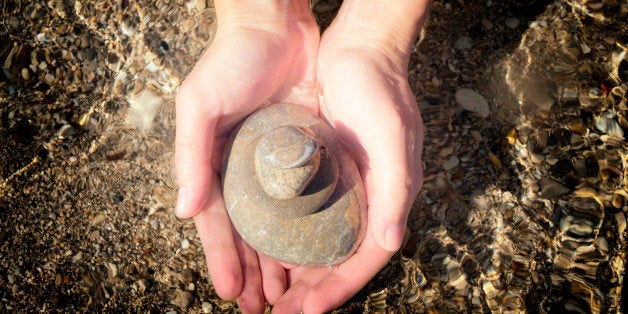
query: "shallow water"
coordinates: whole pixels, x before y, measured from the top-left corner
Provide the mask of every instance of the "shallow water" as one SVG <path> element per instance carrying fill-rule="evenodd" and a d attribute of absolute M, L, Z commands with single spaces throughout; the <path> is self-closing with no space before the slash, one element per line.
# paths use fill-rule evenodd
<path fill-rule="evenodd" d="M 626 256 L 626 142 L 623 136 L 627 129 L 625 83 L 628 79 L 626 28 L 628 5 L 625 1 L 571 1 L 526 1 L 436 1 L 422 37 L 413 52 L 409 77 L 426 125 L 425 184 L 411 211 L 405 245 L 384 270 L 340 311 L 392 309 L 411 312 L 445 311 L 618 312 L 624 307 L 622 293 Z M 174 132 L 174 92 L 212 35 L 213 9 L 199 1 L 38 2 L 6 1 L 1 5 L 0 56 L 4 66 L 0 78 L 0 290 L 2 310 L 181 310 L 199 312 L 205 301 L 216 311 L 233 311 L 235 303 L 219 301 L 208 282 L 201 247 L 192 222 L 176 220 L 172 213 L 175 186 L 171 172 Z M 460 106 L 453 94 L 462 87 L 474 90 L 487 100 L 490 115 L 487 119 Z"/>

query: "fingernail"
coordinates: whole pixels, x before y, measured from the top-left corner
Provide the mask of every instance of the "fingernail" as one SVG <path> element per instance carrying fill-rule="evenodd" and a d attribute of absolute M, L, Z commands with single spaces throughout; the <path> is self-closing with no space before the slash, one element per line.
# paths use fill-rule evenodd
<path fill-rule="evenodd" d="M 392 225 L 387 228 L 385 234 L 386 249 L 390 251 L 397 251 L 401 246 L 404 234 L 404 225 Z"/>
<path fill-rule="evenodd" d="M 175 215 L 179 216 L 183 216 L 188 210 L 189 205 L 190 201 L 190 196 L 189 189 L 184 187 L 180 187 L 178 193 L 177 200 L 177 204 L 175 210 Z"/>

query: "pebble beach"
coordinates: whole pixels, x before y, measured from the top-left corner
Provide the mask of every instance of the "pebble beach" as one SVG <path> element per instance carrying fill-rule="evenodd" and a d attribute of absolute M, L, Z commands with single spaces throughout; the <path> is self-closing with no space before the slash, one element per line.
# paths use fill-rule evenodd
<path fill-rule="evenodd" d="M 628 172 L 628 2 L 624 0 L 594 1 L 588 0 L 522 1 L 437 0 L 412 52 L 408 78 L 425 122 L 424 185 L 412 207 L 403 247 L 368 285 L 335 313 L 372 312 L 530 312 L 625 313 L 628 301 L 624 288 L 627 250 Z M 211 0 L 18 1 L 8 0 L 0 4 L 0 242 L 0 312 L 115 312 L 218 313 L 239 311 L 235 301 L 220 300 L 213 290 L 194 223 L 174 217 L 176 186 L 173 170 L 176 89 L 214 36 L 215 14 Z M 322 28 L 329 24 L 341 3 L 334 0 L 320 0 L 312 8 Z"/>

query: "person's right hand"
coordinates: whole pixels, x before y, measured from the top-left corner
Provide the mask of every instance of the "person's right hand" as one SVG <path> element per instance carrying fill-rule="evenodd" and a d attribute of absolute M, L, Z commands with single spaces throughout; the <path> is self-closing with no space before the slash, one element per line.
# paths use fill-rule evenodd
<path fill-rule="evenodd" d="M 208 269 L 216 292 L 222 299 L 233 299 L 237 297 L 240 308 L 245 311 L 258 312 L 263 310 L 265 300 L 272 304 L 286 291 L 286 274 L 280 264 L 258 254 L 241 240 L 232 227 L 222 196 L 219 178 L 224 146 L 231 131 L 243 118 L 265 104 L 280 102 L 298 103 L 309 108 L 312 113 L 318 114 L 318 97 L 316 89 L 316 60 L 320 37 L 318 27 L 310 13 L 307 1 L 276 1 L 272 3 L 257 1 L 215 1 L 218 22 L 215 39 L 179 88 L 176 99 L 176 122 L 175 163 L 179 190 L 175 214 L 181 218 L 194 218 L 204 248 Z"/>

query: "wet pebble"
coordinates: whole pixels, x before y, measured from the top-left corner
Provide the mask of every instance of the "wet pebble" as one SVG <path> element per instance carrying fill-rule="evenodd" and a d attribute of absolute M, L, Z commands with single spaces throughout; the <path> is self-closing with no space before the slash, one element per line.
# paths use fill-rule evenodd
<path fill-rule="evenodd" d="M 475 140 L 479 142 L 483 141 L 483 138 L 480 132 L 476 130 L 471 130 L 470 133 L 471 135 L 474 139 Z"/>
<path fill-rule="evenodd" d="M 184 249 L 184 250 L 189 248 L 190 247 L 190 243 L 188 239 L 183 239 L 181 242 L 181 248 Z"/>
<path fill-rule="evenodd" d="M 470 89 L 463 88 L 456 90 L 455 97 L 456 101 L 463 109 L 474 112 L 481 116 L 481 117 L 486 118 L 489 116 L 490 112 L 487 101 L 482 95 L 475 91 Z"/>
<path fill-rule="evenodd" d="M 45 33 L 41 32 L 43 33 L 38 33 L 35 37 L 35 39 L 41 43 L 45 43 L 50 42 L 50 39 L 47 38 Z"/>
<path fill-rule="evenodd" d="M 481 20 L 481 23 L 484 28 L 488 30 L 490 30 L 494 28 L 494 24 L 489 20 L 485 18 Z"/>
<path fill-rule="evenodd" d="M 625 231 L 627 223 L 625 214 L 622 212 L 620 212 L 615 214 L 615 219 L 618 233 L 621 234 Z"/>
<path fill-rule="evenodd" d="M 205 301 L 205 302 L 202 303 L 202 312 L 205 313 L 211 313 L 213 310 L 213 305 L 210 303 Z"/>
<path fill-rule="evenodd" d="M 623 131 L 619 125 L 614 119 L 605 117 L 597 117 L 594 122 L 596 129 L 603 133 L 606 133 L 614 137 L 623 138 L 624 134 Z"/>
<path fill-rule="evenodd" d="M 511 18 L 507 18 L 504 22 L 504 25 L 511 29 L 514 29 L 518 27 L 520 23 L 519 19 L 513 17 L 509 17 Z"/>
<path fill-rule="evenodd" d="M 539 182 L 541 187 L 540 196 L 544 198 L 552 198 L 560 196 L 569 193 L 570 189 L 566 187 L 559 182 L 555 180 L 546 177 Z"/>
<path fill-rule="evenodd" d="M 160 222 L 156 219 L 154 219 L 150 221 L 150 224 L 153 229 L 158 231 L 160 226 L 159 223 Z"/>
<path fill-rule="evenodd" d="M 21 73 L 22 78 L 26 81 L 30 80 L 31 76 L 30 75 L 29 69 L 27 68 L 22 68 Z"/>
<path fill-rule="evenodd" d="M 72 259 L 73 262 L 77 262 L 81 260 L 82 258 L 82 252 L 79 252 L 73 256 Z"/>
<path fill-rule="evenodd" d="M 92 219 L 91 220 L 91 224 L 92 226 L 97 225 L 105 220 L 106 216 L 102 213 L 100 213 L 97 215 Z"/>
<path fill-rule="evenodd" d="M 593 232 L 593 228 L 591 226 L 584 223 L 574 223 L 569 226 L 569 232 L 576 235 L 581 237 L 586 236 L 592 233 Z"/>
<path fill-rule="evenodd" d="M 612 203 L 613 207 L 618 208 L 622 208 L 624 203 L 624 199 L 622 195 L 618 193 L 615 193 L 612 198 Z"/>
<path fill-rule="evenodd" d="M 546 147 L 549 139 L 549 132 L 541 130 L 534 135 L 534 139 L 536 144 L 539 149 L 542 149 Z"/>
<path fill-rule="evenodd" d="M 107 269 L 109 278 L 113 278 L 118 276 L 118 268 L 116 264 L 110 262 L 106 264 Z"/>
<path fill-rule="evenodd" d="M 440 150 L 438 154 L 440 155 L 438 156 L 445 157 L 450 155 L 454 152 L 454 148 L 453 146 L 449 146 L 441 149 Z"/>
<path fill-rule="evenodd" d="M 183 309 L 186 309 L 190 304 L 192 300 L 192 295 L 190 292 L 182 290 L 177 290 L 175 298 L 170 302 L 173 304 Z"/>
<path fill-rule="evenodd" d="M 199 12 L 205 9 L 206 7 L 206 0 L 192 0 L 186 4 L 188 11 L 192 11 L 193 8 Z"/>
<path fill-rule="evenodd" d="M 148 280 L 146 279 L 141 279 L 136 282 L 137 283 L 138 291 L 141 293 L 145 292 L 148 286 Z"/>
<path fill-rule="evenodd" d="M 62 139 L 71 137 L 72 136 L 75 134 L 75 130 L 71 125 L 67 124 L 66 124 L 62 126 L 57 133 L 60 139 L 61 138 Z"/>
<path fill-rule="evenodd" d="M 451 156 L 450 158 L 443 163 L 443 166 L 444 170 L 448 171 L 452 169 L 458 165 L 460 160 L 459 159 L 457 156 Z"/>
<path fill-rule="evenodd" d="M 545 158 L 545 156 L 541 154 L 530 153 L 529 156 L 531 161 L 536 164 L 540 164 Z"/>
<path fill-rule="evenodd" d="M 595 241 L 595 243 L 597 247 L 602 254 L 607 255 L 609 252 L 609 245 L 607 239 L 604 237 L 598 237 Z"/>
<path fill-rule="evenodd" d="M 488 155 L 489 160 L 495 167 L 499 169 L 503 168 L 503 164 L 499 158 L 493 153 L 489 151 L 487 155 Z"/>
<path fill-rule="evenodd" d="M 44 78 L 46 82 L 51 83 L 55 80 L 55 76 L 53 74 L 49 73 L 45 75 Z"/>
<path fill-rule="evenodd" d="M 454 48 L 458 50 L 467 50 L 473 47 L 474 42 L 472 38 L 468 36 L 462 36 L 456 40 L 454 44 Z"/>

